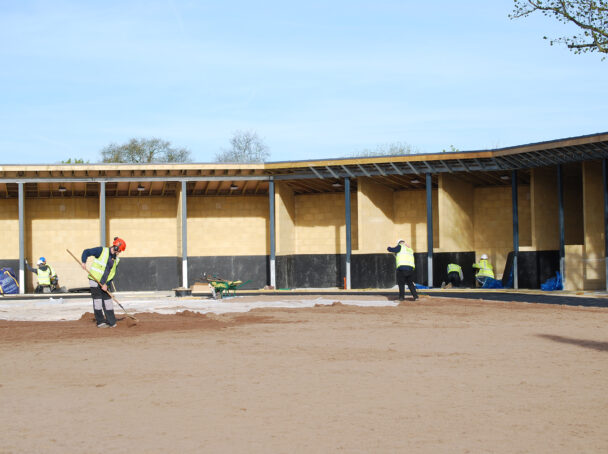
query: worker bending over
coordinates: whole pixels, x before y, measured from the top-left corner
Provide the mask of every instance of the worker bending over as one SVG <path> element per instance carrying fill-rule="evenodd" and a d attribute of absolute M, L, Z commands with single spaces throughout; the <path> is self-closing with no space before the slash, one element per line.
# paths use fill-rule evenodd
<path fill-rule="evenodd" d="M 40 257 L 37 263 L 38 268 L 31 267 L 25 259 L 25 263 L 29 271 L 30 271 L 37 275 L 37 286 L 35 289 L 35 293 L 51 293 L 56 288 L 58 283 L 57 276 L 53 268 L 46 263 L 45 257 Z"/>
<path fill-rule="evenodd" d="M 413 277 L 415 266 L 414 252 L 407 243 L 403 239 L 399 239 L 396 247 L 387 247 L 388 252 L 395 253 L 397 282 L 399 290 L 399 301 L 403 301 L 405 284 L 407 284 L 412 295 L 414 301 L 418 299 L 418 297 L 415 285 L 413 281 Z"/>
<path fill-rule="evenodd" d="M 471 265 L 478 270 L 475 276 L 476 280 L 479 287 L 483 287 L 484 284 L 488 278 L 494 279 L 494 274 L 492 265 L 489 262 L 487 254 L 482 254 L 479 262 Z"/>
<path fill-rule="evenodd" d="M 108 285 L 115 276 L 116 271 L 119 261 L 118 255 L 126 249 L 126 242 L 120 238 L 115 236 L 112 247 L 99 247 L 86 249 L 82 252 L 81 261 L 81 267 L 87 271 L 86 262 L 89 257 L 94 257 L 89 274 L 89 284 L 93 301 L 95 319 L 98 328 L 116 327 L 116 320 L 114 312 L 112 298 L 108 293 Z"/>
<path fill-rule="evenodd" d="M 461 287 L 460 286 L 463 280 L 463 276 L 462 269 L 458 264 L 450 263 L 447 267 L 447 284 L 443 288 Z"/>

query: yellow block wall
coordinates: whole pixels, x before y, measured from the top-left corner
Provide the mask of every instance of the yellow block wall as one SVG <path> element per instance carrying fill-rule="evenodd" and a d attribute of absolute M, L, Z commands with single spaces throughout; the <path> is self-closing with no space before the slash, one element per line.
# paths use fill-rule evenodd
<path fill-rule="evenodd" d="M 474 210 L 473 185 L 465 182 L 454 176 L 447 174 L 441 174 L 439 178 L 438 203 L 440 244 L 442 251 L 451 252 L 464 252 L 474 250 L 474 231 L 473 226 Z"/>
<path fill-rule="evenodd" d="M 188 226 L 188 256 L 263 255 L 269 255 L 269 205 L 267 196 L 256 196 L 204 197 L 190 196 L 187 200 Z"/>
<path fill-rule="evenodd" d="M 583 268 L 585 289 L 605 289 L 605 265 L 604 197 L 602 185 L 603 183 L 601 161 L 583 163 L 583 192 L 584 214 L 584 257 Z"/>
<path fill-rule="evenodd" d="M 84 249 L 99 246 L 100 233 L 99 216 L 99 203 L 97 198 L 53 198 L 49 199 L 25 199 L 24 203 L 25 221 L 25 255 L 30 265 L 35 267 L 39 257 L 44 256 L 49 264 L 53 267 L 58 276 L 60 285 L 68 287 L 82 287 L 88 285 L 85 273 L 66 252 L 66 248 L 79 258 Z M 26 271 L 27 292 L 32 291 L 37 281 L 33 273 Z M 18 233 L 15 239 L 18 245 Z"/>
<path fill-rule="evenodd" d="M 487 254 L 492 265 L 497 278 L 502 277 L 508 254 L 513 248 L 512 190 L 510 186 L 494 186 L 492 187 L 478 187 L 474 189 L 474 222 L 473 226 L 474 236 L 474 248 L 477 262 L 482 254 Z M 519 240 L 520 247 L 530 246 L 531 239 L 530 196 L 530 186 L 518 185 L 518 206 Z"/>
<path fill-rule="evenodd" d="M 402 238 L 409 242 L 415 252 L 423 252 L 427 250 L 427 224 L 426 201 L 426 190 L 405 190 L 403 191 L 395 191 L 393 195 L 394 205 L 394 219 L 395 227 L 393 239 L 388 240 L 387 244 L 394 245 L 397 239 Z M 438 210 L 438 191 L 434 189 L 431 194 L 432 198 L 433 232 L 433 250 L 440 249 L 439 221 Z"/>
<path fill-rule="evenodd" d="M 565 263 L 564 290 L 582 290 L 584 287 L 584 245 L 565 245 Z"/>
<path fill-rule="evenodd" d="M 397 239 L 395 230 L 394 217 L 394 211 L 393 190 L 377 183 L 368 178 L 363 177 L 358 179 L 357 184 L 357 204 L 359 216 L 359 253 L 377 253 L 386 252 L 386 246 L 395 244 Z"/>
<path fill-rule="evenodd" d="M 296 218 L 295 197 L 293 191 L 284 183 L 279 182 L 275 184 L 275 220 L 276 252 L 277 255 L 290 255 L 295 253 L 296 247 Z"/>
<path fill-rule="evenodd" d="M 344 193 L 334 194 L 304 194 L 295 196 L 296 226 L 296 254 L 331 254 L 346 253 L 345 214 Z M 358 203 L 356 194 L 351 194 L 351 226 L 352 250 L 358 249 Z"/>
<path fill-rule="evenodd" d="M 565 244 L 580 245 L 584 244 L 584 228 L 582 175 L 580 165 L 564 169 L 562 181 L 563 185 L 564 224 Z"/>
<path fill-rule="evenodd" d="M 557 184 L 557 176 L 555 167 L 532 169 L 531 174 L 531 208 L 532 220 L 531 224 L 532 234 L 532 246 L 537 250 L 555 250 L 559 249 L 559 232 L 558 209 Z"/>
<path fill-rule="evenodd" d="M 0 246 L 0 258 L 18 260 L 19 258 L 19 222 L 18 199 L 0 199 L 0 227 L 4 240 Z"/>
<path fill-rule="evenodd" d="M 178 225 L 177 220 L 178 202 L 176 197 L 138 197 L 133 198 L 117 197 L 106 197 L 106 228 L 108 243 L 111 244 L 112 238 L 118 236 L 125 240 L 127 248 L 121 257 L 172 257 L 181 256 L 181 250 L 178 250 Z"/>

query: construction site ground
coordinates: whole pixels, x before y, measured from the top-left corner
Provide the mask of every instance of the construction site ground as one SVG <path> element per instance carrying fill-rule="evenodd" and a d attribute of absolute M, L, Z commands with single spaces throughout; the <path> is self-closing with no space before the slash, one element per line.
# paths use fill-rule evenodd
<path fill-rule="evenodd" d="M 64 452 L 114 453 L 269 453 L 327 452 L 422 453 L 543 453 L 608 452 L 608 398 L 604 388 L 608 380 L 608 299 L 606 293 L 454 290 L 422 290 L 420 300 L 397 302 L 395 290 L 334 291 L 316 290 L 285 292 L 238 292 L 236 297 L 216 301 L 203 294 L 178 298 L 170 292 L 116 293 L 124 308 L 139 320 L 134 325 L 117 306 L 118 328 L 96 329 L 88 294 L 20 295 L 0 298 L 0 425 L 0 453 Z"/>

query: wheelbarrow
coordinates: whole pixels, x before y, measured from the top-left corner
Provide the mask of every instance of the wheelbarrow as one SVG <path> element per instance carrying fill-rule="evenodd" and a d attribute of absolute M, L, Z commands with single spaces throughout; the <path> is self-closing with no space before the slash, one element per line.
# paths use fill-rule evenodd
<path fill-rule="evenodd" d="M 203 273 L 203 279 L 208 282 L 212 295 L 214 299 L 221 299 L 226 296 L 235 296 L 237 290 L 243 286 L 252 280 L 248 280 L 244 282 L 240 280 L 228 280 L 220 278 L 216 276 L 211 276 Z"/>

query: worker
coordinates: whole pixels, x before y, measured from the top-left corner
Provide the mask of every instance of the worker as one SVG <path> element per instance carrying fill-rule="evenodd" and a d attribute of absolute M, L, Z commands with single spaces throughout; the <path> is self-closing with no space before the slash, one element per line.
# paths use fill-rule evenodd
<path fill-rule="evenodd" d="M 45 257 L 39 257 L 37 264 L 38 268 L 31 267 L 26 258 L 25 263 L 29 271 L 30 271 L 37 275 L 37 285 L 35 289 L 35 293 L 51 293 L 56 288 L 58 283 L 57 276 L 54 270 L 46 261 Z"/>
<path fill-rule="evenodd" d="M 415 285 L 413 281 L 413 277 L 415 266 L 414 252 L 407 242 L 399 238 L 398 243 L 395 247 L 387 247 L 388 252 L 394 253 L 396 260 L 396 270 L 397 282 L 399 290 L 399 301 L 404 301 L 404 294 L 405 284 L 407 284 L 415 302 L 418 298 Z"/>
<path fill-rule="evenodd" d="M 460 287 L 461 283 L 462 283 L 463 279 L 462 267 L 457 264 L 451 263 L 447 267 L 447 284 L 443 285 L 442 284 L 442 288 Z"/>
<path fill-rule="evenodd" d="M 116 327 L 116 318 L 114 313 L 112 297 L 108 293 L 108 286 L 115 276 L 117 267 L 120 260 L 118 257 L 126 248 L 126 244 L 124 240 L 116 236 L 111 247 L 99 247 L 86 249 L 82 252 L 81 261 L 81 267 L 87 271 L 86 262 L 89 257 L 94 257 L 89 274 L 89 283 L 93 304 L 95 319 L 98 328 Z"/>
<path fill-rule="evenodd" d="M 488 278 L 494 279 L 494 274 L 492 265 L 488 262 L 488 257 L 486 254 L 482 254 L 479 263 L 474 263 L 472 267 L 477 269 L 477 272 L 475 276 L 477 285 L 482 288 L 484 284 Z"/>

